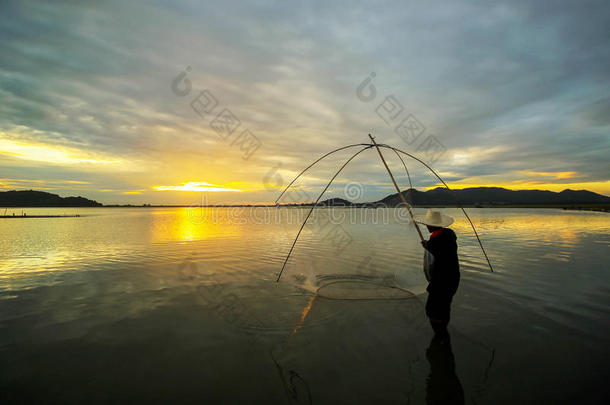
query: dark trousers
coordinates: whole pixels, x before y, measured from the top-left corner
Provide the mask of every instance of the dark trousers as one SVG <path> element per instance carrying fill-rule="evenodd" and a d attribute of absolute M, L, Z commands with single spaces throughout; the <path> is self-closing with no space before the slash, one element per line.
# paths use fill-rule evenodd
<path fill-rule="evenodd" d="M 451 304 L 454 293 L 454 291 L 436 291 L 429 293 L 425 308 L 426 310 L 426 315 L 430 318 L 441 321 L 446 325 L 449 323 L 450 317 L 450 312 Z"/>

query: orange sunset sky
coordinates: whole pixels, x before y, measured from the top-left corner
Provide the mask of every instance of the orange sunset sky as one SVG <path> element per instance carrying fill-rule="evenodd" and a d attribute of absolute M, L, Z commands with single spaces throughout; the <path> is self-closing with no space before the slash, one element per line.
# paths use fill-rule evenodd
<path fill-rule="evenodd" d="M 3 6 L 0 71 L 0 190 L 35 189 L 64 195 L 80 195 L 107 204 L 171 204 L 273 202 L 280 191 L 299 171 L 325 152 L 344 145 L 368 142 L 368 133 L 429 163 L 452 187 L 497 186 L 513 189 L 586 189 L 610 196 L 610 104 L 609 91 L 610 54 L 602 24 L 582 23 L 580 13 L 530 4 L 447 4 L 448 10 L 430 8 L 418 14 L 412 8 L 381 5 L 373 10 L 336 4 L 261 4 L 222 7 L 188 2 L 178 4 L 114 2 L 63 5 L 24 1 Z M 327 195 L 345 198 L 346 185 L 358 183 L 360 201 L 374 201 L 394 191 L 374 149 L 360 154 L 340 176 Z M 297 182 L 298 200 L 313 200 L 340 165 L 357 149 L 334 154 Z M 426 190 L 439 184 L 418 162 L 407 160 L 414 188 Z M 402 186 L 409 187 L 401 162 L 386 150 L 387 159 Z"/>

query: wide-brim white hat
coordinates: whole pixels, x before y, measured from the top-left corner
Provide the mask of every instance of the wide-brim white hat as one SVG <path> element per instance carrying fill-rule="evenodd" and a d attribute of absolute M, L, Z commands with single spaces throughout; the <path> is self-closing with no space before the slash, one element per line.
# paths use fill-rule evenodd
<path fill-rule="evenodd" d="M 429 209 L 425 215 L 414 215 L 415 222 L 421 223 L 427 225 L 439 227 L 446 227 L 450 225 L 454 222 L 453 218 L 449 216 L 441 214 L 440 211 Z"/>

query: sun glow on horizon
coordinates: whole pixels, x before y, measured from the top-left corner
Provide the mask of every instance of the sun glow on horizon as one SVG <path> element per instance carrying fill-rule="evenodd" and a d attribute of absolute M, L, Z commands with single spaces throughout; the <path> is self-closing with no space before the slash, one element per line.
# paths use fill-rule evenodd
<path fill-rule="evenodd" d="M 197 192 L 208 191 L 217 192 L 221 191 L 234 192 L 239 192 L 243 190 L 234 188 L 230 188 L 212 184 L 205 182 L 186 182 L 181 185 L 173 186 L 154 186 L 153 189 L 160 191 L 184 191 Z"/>
<path fill-rule="evenodd" d="M 574 171 L 554 172 L 550 172 L 532 171 L 524 170 L 520 172 L 528 176 L 541 177 L 539 176 L 546 177 L 551 177 L 556 180 L 564 179 L 568 179 L 576 177 L 578 173 Z"/>

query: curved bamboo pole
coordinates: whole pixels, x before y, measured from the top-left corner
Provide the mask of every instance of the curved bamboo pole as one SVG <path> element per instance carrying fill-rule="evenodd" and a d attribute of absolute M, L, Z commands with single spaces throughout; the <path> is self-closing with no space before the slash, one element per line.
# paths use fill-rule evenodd
<path fill-rule="evenodd" d="M 276 282 L 279 282 L 288 261 L 299 237 L 308 219 L 317 205 L 320 199 L 330 186 L 334 180 L 347 165 L 351 161 L 362 152 L 373 147 L 373 145 L 365 144 L 367 146 L 361 149 L 349 158 L 340 168 L 331 179 L 316 200 L 309 211 L 298 232 L 287 256 L 284 262 L 281 270 L 277 278 Z"/>
<path fill-rule="evenodd" d="M 473 230 L 477 240 L 487 261 L 492 273 L 494 271 L 490 261 L 472 221 L 463 207 L 453 192 L 453 191 L 437 173 L 427 164 L 420 159 L 406 152 L 388 145 L 384 144 L 380 144 L 377 146 L 388 148 L 393 150 L 404 154 L 414 159 L 419 162 L 431 171 L 441 182 L 447 190 L 451 191 L 451 195 L 453 196 L 457 203 L 469 222 Z"/>
<path fill-rule="evenodd" d="M 303 174 L 313 166 L 326 157 L 332 154 L 345 149 L 357 146 L 368 146 L 371 144 L 358 143 L 360 144 L 354 144 L 345 146 L 331 151 L 325 154 L 316 160 L 299 173 L 288 185 L 277 198 L 274 203 L 277 205 L 279 201 L 285 193 L 299 177 Z"/>
<path fill-rule="evenodd" d="M 408 179 L 410 188 L 413 188 L 411 179 L 410 174 L 407 168 L 406 164 L 403 159 L 397 151 L 393 150 L 393 151 L 396 155 L 401 161 L 406 172 Z"/>
<path fill-rule="evenodd" d="M 332 154 L 345 149 L 357 146 L 366 146 L 371 144 L 359 143 L 361 144 L 356 144 L 348 145 L 344 147 L 338 148 L 327 153 L 322 156 L 313 162 L 299 173 L 298 175 L 294 177 L 292 181 L 286 186 L 282 192 L 276 199 L 274 203 L 277 205 L 279 201 L 296 180 L 312 167 L 320 161 Z M 405 170 L 409 183 L 409 187 L 413 188 L 411 177 L 408 169 L 404 160 L 396 150 L 392 150 L 401 161 Z"/>
<path fill-rule="evenodd" d="M 372 136 L 373 135 L 368 135 L 376 149 L 396 189 L 399 196 L 405 205 L 410 215 L 412 221 L 415 227 L 422 242 L 424 241 L 423 235 L 415 219 L 410 206 L 406 200 L 394 178 L 394 177 L 387 164 L 379 147 Z"/>
<path fill-rule="evenodd" d="M 471 226 L 480 247 L 492 272 L 494 271 L 488 256 L 483 246 L 477 231 L 471 219 L 451 189 L 441 177 L 430 166 L 420 159 L 409 153 L 386 144 L 377 144 L 377 146 L 393 150 L 402 162 L 409 179 L 410 187 L 412 188 L 411 178 L 406 165 L 399 152 L 419 162 L 434 174 L 444 186 L 447 189 L 452 192 L 451 194 L 464 214 Z M 316 202 L 317 203 L 323 194 L 328 188 L 334 179 L 345 166 L 350 161 L 357 155 L 364 150 L 376 146 L 373 144 L 367 144 L 362 143 L 349 145 L 333 150 L 322 156 L 308 166 L 296 176 L 282 192 L 275 202 L 275 205 L 298 178 L 317 163 L 326 157 L 336 152 L 356 146 L 366 146 L 350 158 L 331 180 L 331 181 L 323 191 Z M 289 257 L 303 228 L 313 209 L 309 213 L 298 234 L 285 261 L 277 281 L 279 280 Z M 402 195 L 399 190 L 400 197 Z"/>

